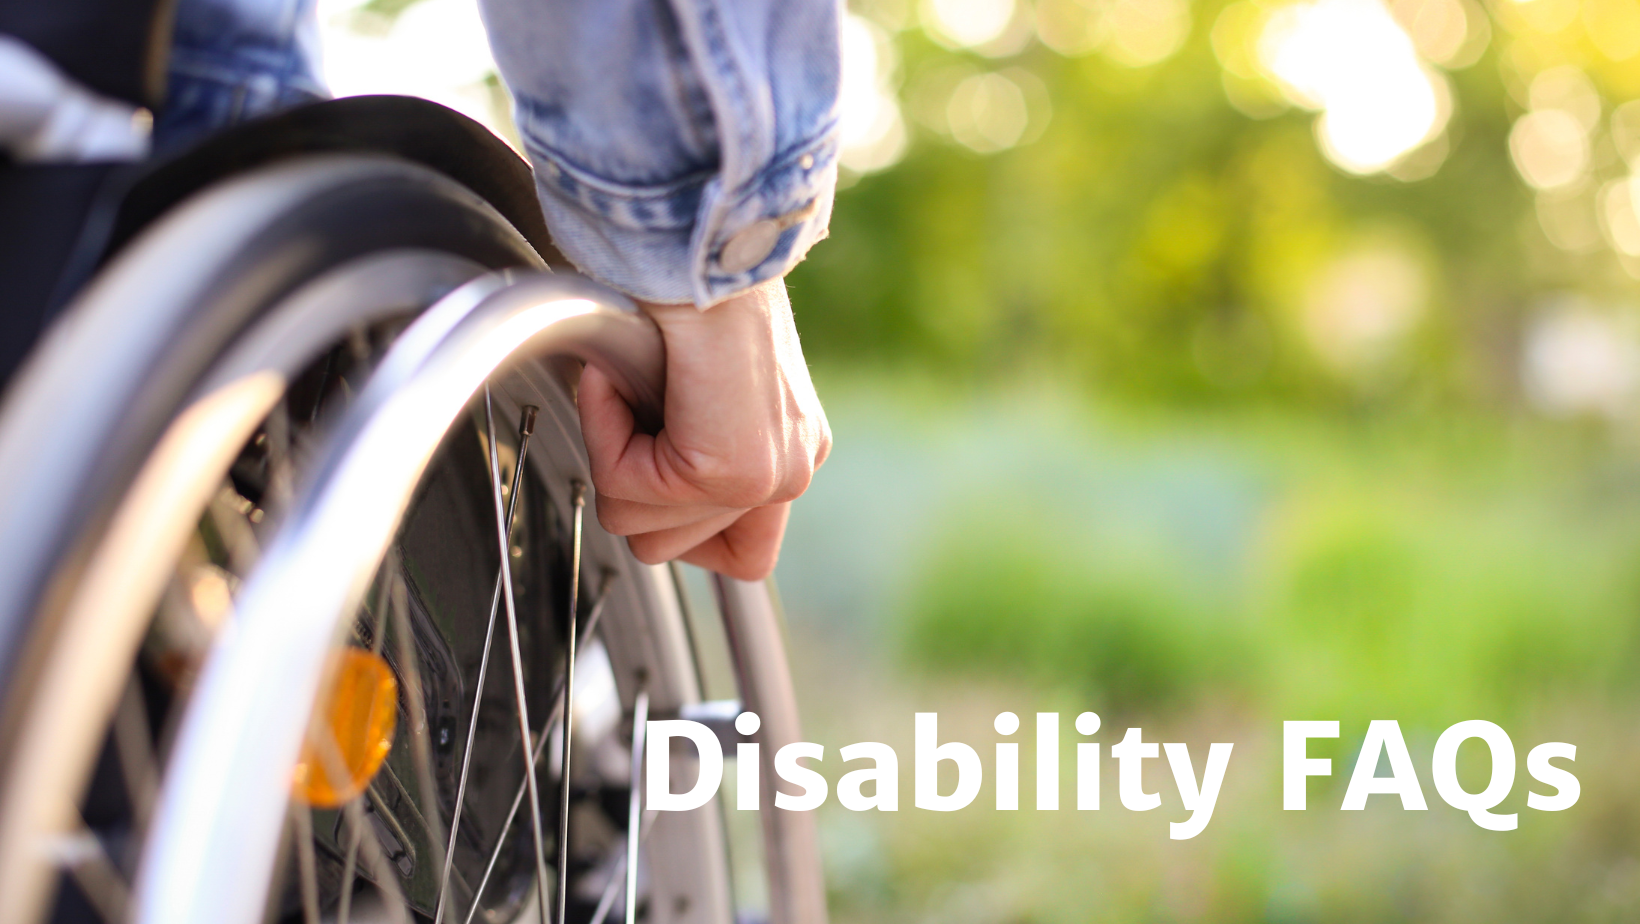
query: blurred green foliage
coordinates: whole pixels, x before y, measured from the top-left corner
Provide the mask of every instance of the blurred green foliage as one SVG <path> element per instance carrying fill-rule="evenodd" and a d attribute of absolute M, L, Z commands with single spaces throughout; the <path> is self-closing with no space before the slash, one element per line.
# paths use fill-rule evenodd
<path fill-rule="evenodd" d="M 1358 402 L 1506 403 L 1515 395 L 1513 353 L 1521 315 L 1536 298 L 1569 285 L 1607 295 L 1632 288 L 1610 254 L 1572 255 L 1553 251 L 1536 227 L 1530 192 L 1511 168 L 1507 132 L 1521 109 L 1505 91 L 1498 40 L 1476 64 L 1451 73 L 1456 101 L 1449 155 L 1434 176 L 1415 182 L 1346 175 L 1324 161 L 1312 132 L 1313 113 L 1296 110 L 1258 121 L 1229 104 L 1208 34 L 1223 4 L 1210 0 L 1192 5 L 1195 26 L 1181 51 L 1157 66 L 1134 71 L 1096 55 L 1068 59 L 1037 43 L 1003 64 L 1025 69 L 1045 83 L 1053 112 L 1041 138 L 999 154 L 978 155 L 926 129 L 916 129 L 906 159 L 839 192 L 831 235 L 791 277 L 807 351 L 816 362 L 916 364 L 955 379 L 988 378 L 1046 364 L 1105 393 L 1173 403 L 1233 403 L 1256 400 L 1323 409 Z M 1373 241 L 1387 241 L 1413 255 L 1429 278 L 1424 320 L 1401 362 L 1363 387 L 1319 365 L 1300 328 L 1305 291 L 1330 260 Z M 913 28 L 896 36 L 909 96 L 940 69 L 999 67 L 978 55 L 944 50 Z"/>
<path fill-rule="evenodd" d="M 1247 649 L 1248 638 L 1223 609 L 1182 590 L 1178 568 L 1132 561 L 1113 561 L 1100 551 L 1085 550 L 1071 537 L 1047 536 L 1027 523 L 1010 521 L 1005 509 L 981 509 L 946 532 L 950 538 L 936 548 L 915 598 L 904 643 L 919 662 L 945 670 L 1019 677 L 1047 684 L 1062 683 L 1098 702 L 1126 710 L 1184 705 L 1215 684 L 1228 685 L 1256 653 Z"/>
<path fill-rule="evenodd" d="M 1580 453 L 1538 449 L 1501 431 L 1457 438 L 1387 427 L 1370 438 L 1336 442 L 1347 430 L 1248 423 L 1218 450 L 1231 466 L 1254 470 L 1263 491 L 1255 515 L 1242 525 L 1219 577 L 1208 577 L 1178 537 L 1158 539 L 1142 519 L 1107 506 L 1098 525 L 1077 531 L 1030 515 L 1059 485 L 1015 485 L 1009 498 L 967 500 L 928 531 L 934 537 L 908 596 L 902 645 L 921 666 L 1074 688 L 1091 702 L 1126 712 L 1187 711 L 1204 698 L 1224 697 L 1291 718 L 1313 715 L 1363 722 L 1384 716 L 1431 724 L 1470 713 L 1506 721 L 1558 696 L 1630 697 L 1640 674 L 1640 511 L 1630 499 L 1608 497 L 1611 482 L 1590 482 Z"/>
<path fill-rule="evenodd" d="M 1536 193 L 1512 164 L 1510 141 L 1536 72 L 1580 66 L 1602 97 L 1600 118 L 1640 93 L 1640 58 L 1609 60 L 1590 31 L 1640 10 L 1625 0 L 1486 1 L 1492 40 L 1476 62 L 1446 71 L 1454 106 L 1441 166 L 1422 180 L 1346 175 L 1318 149 L 1314 112 L 1276 106 L 1257 119 L 1232 106 L 1225 87 L 1277 99 L 1275 90 L 1225 75 L 1211 38 L 1226 2 L 1201 0 L 1182 48 L 1158 65 L 1129 69 L 1100 54 L 1066 58 L 1035 41 L 1000 59 L 940 47 L 918 27 L 913 3 L 891 29 L 911 137 L 905 158 L 839 192 L 831 235 L 789 279 L 805 345 L 838 431 L 836 455 L 794 512 L 788 586 L 795 613 L 830 631 L 863 604 L 882 617 L 885 659 L 840 659 L 814 671 L 835 679 L 804 708 L 840 742 L 861 739 L 863 718 L 937 707 L 952 736 L 982 746 L 997 710 L 1099 710 L 1107 730 L 1144 724 L 1148 740 L 1237 741 L 1237 764 L 1209 831 L 1189 844 L 1167 842 L 1162 812 L 837 814 L 827 819 L 835 914 L 856 921 L 1625 921 L 1640 913 L 1640 722 L 1640 474 L 1631 425 L 1636 405 L 1546 420 L 1523 374 L 1536 324 L 1570 293 L 1635 325 L 1636 285 L 1592 204 L 1628 169 L 1606 128 L 1593 129 L 1589 170 L 1574 189 L 1595 243 L 1582 248 L 1551 244 Z M 1525 813 L 1519 833 L 1490 835 L 1438 803 L 1427 776 L 1430 746 L 1444 727 L 1472 717 L 1503 723 L 1519 745 L 1575 740 L 1584 800 L 1565 814 Z M 1355 363 L 1328 354 L 1315 329 L 1316 288 L 1351 254 L 1388 250 L 1417 268 L 1415 319 L 1386 352 Z M 1041 135 L 1000 153 L 979 155 L 920 123 L 920 99 L 949 74 L 1024 70 L 1044 86 L 1051 114 Z M 1335 810 L 1366 723 L 1390 717 L 1403 723 L 1433 810 Z M 1298 718 L 1340 719 L 1333 780 L 1312 783 L 1313 812 L 1280 812 L 1279 723 Z M 1045 392 L 1081 410 L 1056 417 L 982 406 L 1005 394 L 1033 406 Z M 823 597 L 834 586 L 877 581 L 880 597 Z M 831 529 L 831 554 L 804 529 Z M 805 599 L 802 568 L 824 572 Z M 1149 788 L 1172 792 L 1161 768 Z M 1524 804 L 1524 773 L 1508 805 Z"/>

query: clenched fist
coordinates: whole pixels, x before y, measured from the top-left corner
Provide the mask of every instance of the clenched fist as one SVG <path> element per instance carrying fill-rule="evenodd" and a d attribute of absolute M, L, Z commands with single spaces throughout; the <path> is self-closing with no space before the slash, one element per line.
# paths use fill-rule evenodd
<path fill-rule="evenodd" d="M 688 305 L 643 305 L 662 331 L 667 353 L 664 429 L 652 437 L 635 429 L 633 414 L 603 374 L 589 365 L 582 374 L 579 396 L 580 417 L 590 458 L 599 522 L 611 533 L 627 536 L 634 556 L 648 564 L 678 559 L 743 580 L 764 579 L 776 564 L 791 501 L 802 494 L 831 449 L 831 433 L 804 361 L 783 281 L 775 279 L 703 311 Z"/>

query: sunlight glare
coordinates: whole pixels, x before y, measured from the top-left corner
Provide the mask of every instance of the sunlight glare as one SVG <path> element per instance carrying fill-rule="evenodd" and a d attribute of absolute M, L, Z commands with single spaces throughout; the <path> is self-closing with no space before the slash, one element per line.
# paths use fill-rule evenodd
<path fill-rule="evenodd" d="M 1447 114 L 1442 105 L 1443 79 L 1422 64 L 1408 35 L 1379 0 L 1316 0 L 1286 7 L 1273 13 L 1259 41 L 1259 60 L 1294 104 L 1323 111 L 1316 128 L 1325 155 L 1337 165 L 1353 174 L 1380 172 L 1444 130 Z"/>
<path fill-rule="evenodd" d="M 324 72 L 332 93 L 338 97 L 375 94 L 401 94 L 425 98 L 457 110 L 503 135 L 485 81 L 496 72 L 476 0 L 420 0 L 404 9 L 397 19 L 389 22 L 353 0 L 330 0 L 319 7 Z"/>
<path fill-rule="evenodd" d="M 921 18 L 930 35 L 938 41 L 951 47 L 972 48 L 996 40 L 1006 32 L 1015 15 L 1015 0 L 922 0 Z"/>
<path fill-rule="evenodd" d="M 880 27 L 858 16 L 850 14 L 845 17 L 841 34 L 843 64 L 840 89 L 841 133 L 841 161 L 843 166 L 856 173 L 866 173 L 884 169 L 896 163 L 905 151 L 907 135 L 893 85 L 897 65 L 892 42 Z"/>

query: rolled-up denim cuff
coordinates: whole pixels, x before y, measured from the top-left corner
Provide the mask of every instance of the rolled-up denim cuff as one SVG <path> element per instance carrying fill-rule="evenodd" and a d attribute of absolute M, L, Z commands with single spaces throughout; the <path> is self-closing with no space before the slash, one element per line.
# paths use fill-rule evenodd
<path fill-rule="evenodd" d="M 662 186 L 633 186 L 606 182 L 536 144 L 526 143 L 537 170 L 537 188 L 555 244 L 582 272 L 642 300 L 664 303 L 691 303 L 703 309 L 790 270 L 827 231 L 835 186 L 837 144 L 834 130 L 829 129 L 816 139 L 783 153 L 739 189 L 725 192 L 717 175 L 693 176 Z"/>
<path fill-rule="evenodd" d="M 739 190 L 722 191 L 715 180 L 707 187 L 691 247 L 696 304 L 705 307 L 766 280 L 782 276 L 805 257 L 811 245 L 827 236 L 838 167 L 836 131 L 832 127 L 810 142 L 781 153 Z"/>

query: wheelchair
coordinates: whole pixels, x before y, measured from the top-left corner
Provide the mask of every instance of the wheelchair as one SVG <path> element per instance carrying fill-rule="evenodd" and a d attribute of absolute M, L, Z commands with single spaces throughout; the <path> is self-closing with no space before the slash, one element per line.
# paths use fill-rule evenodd
<path fill-rule="evenodd" d="M 661 420 L 665 355 L 657 329 L 625 297 L 571 272 L 550 244 L 527 164 L 479 124 L 430 102 L 394 96 L 316 102 L 221 131 L 179 154 L 136 161 L 0 163 L 0 360 L 7 375 L 0 420 L 0 923 L 101 922 L 731 922 L 825 924 L 824 888 L 812 815 L 772 809 L 774 751 L 801 736 L 773 587 L 641 563 L 595 519 L 574 397 L 580 368 L 597 363 L 651 429 Z M 76 84 L 134 105 L 151 105 L 165 4 L 70 0 L 49 5 L 0 1 L 0 36 L 22 40 Z M 646 812 L 640 798 L 645 718 L 704 721 L 727 743 L 759 740 L 764 809 L 748 844 L 717 800 L 694 812 Z M 728 663 L 733 695 L 706 699 L 710 663 Z M 693 753 L 668 754 L 675 787 L 692 777 Z M 738 736 L 731 723 L 744 710 L 762 719 L 754 736 Z"/>

